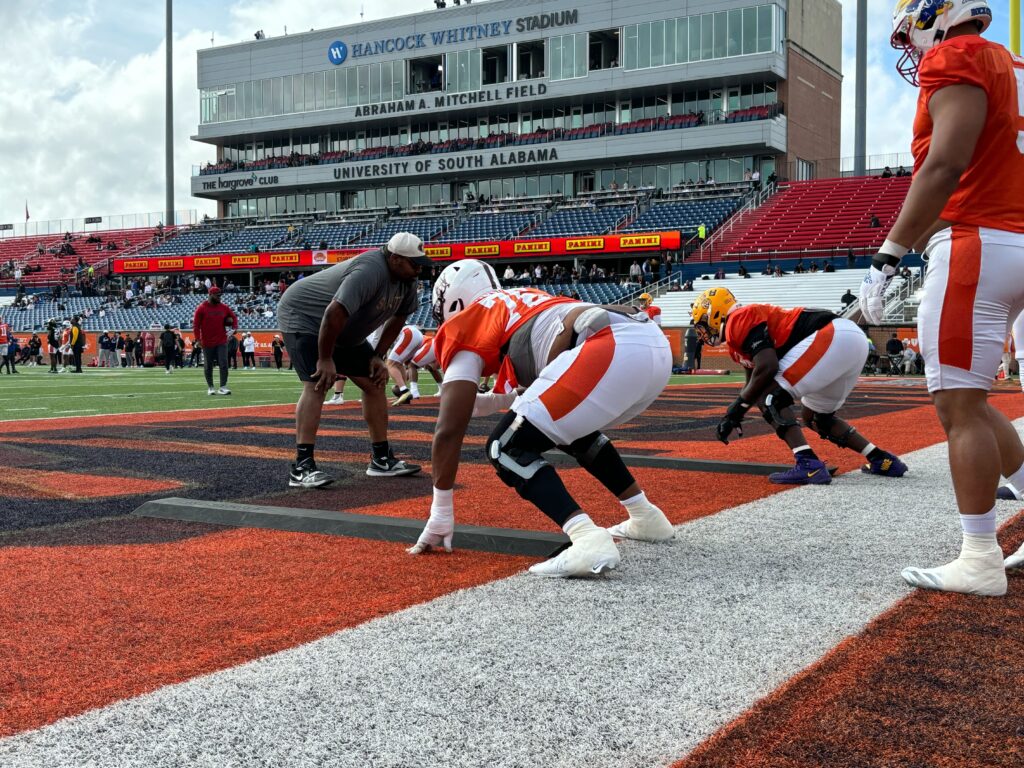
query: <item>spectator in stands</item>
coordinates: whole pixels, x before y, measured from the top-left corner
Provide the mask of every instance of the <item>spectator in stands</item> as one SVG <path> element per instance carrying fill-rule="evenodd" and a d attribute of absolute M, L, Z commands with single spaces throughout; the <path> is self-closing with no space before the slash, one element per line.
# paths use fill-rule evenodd
<path fill-rule="evenodd" d="M 726 279 L 726 274 L 724 268 L 720 265 L 716 271 L 714 277 L 715 280 L 721 280 Z"/>
<path fill-rule="evenodd" d="M 886 345 L 886 354 L 891 357 L 899 355 L 902 355 L 903 349 L 904 348 L 896 333 L 892 333 L 890 339 L 887 340 Z"/>
<path fill-rule="evenodd" d="M 766 179 L 769 186 L 776 183 L 778 179 L 776 172 L 773 170 Z"/>
<path fill-rule="evenodd" d="M 635 283 L 640 284 L 642 279 L 642 271 L 638 262 L 634 259 L 629 269 L 629 281 Z"/>
<path fill-rule="evenodd" d="M 817 261 L 815 260 L 816 261 L 812 261 L 810 268 L 810 273 L 816 273 L 819 271 L 819 267 Z"/>
<path fill-rule="evenodd" d="M 160 343 L 163 360 L 165 367 L 166 374 L 170 375 L 176 358 L 177 342 L 176 336 L 170 324 L 165 324 L 164 329 L 160 336 Z"/>
<path fill-rule="evenodd" d="M 894 175 L 897 177 L 908 177 L 912 174 L 902 166 L 900 166 Z"/>
<path fill-rule="evenodd" d="M 743 181 L 748 182 L 752 181 L 752 172 L 748 167 L 744 172 L 743 177 Z"/>
<path fill-rule="evenodd" d="M 848 268 L 854 268 L 856 265 L 856 256 L 852 248 L 853 247 L 848 247 L 846 256 L 847 260 L 847 264 Z"/>
<path fill-rule="evenodd" d="M 193 321 L 196 339 L 202 345 L 205 352 L 205 363 L 204 372 L 208 387 L 208 394 L 230 395 L 230 391 L 227 387 L 228 375 L 227 328 L 236 329 L 238 325 L 238 319 L 232 309 L 221 303 L 221 289 L 212 285 L 208 292 L 208 299 L 197 306 Z M 220 371 L 220 387 L 216 391 L 213 386 L 212 369 L 214 362 L 218 364 Z"/>
<path fill-rule="evenodd" d="M 642 273 L 642 286 L 646 287 L 648 285 L 653 281 L 653 271 L 650 262 L 646 259 L 641 263 Z"/>
<path fill-rule="evenodd" d="M 880 228 L 881 224 L 879 218 L 872 212 L 869 225 L 872 228 Z"/>
<path fill-rule="evenodd" d="M 749 273 L 742 261 L 739 264 L 737 273 L 740 278 L 749 278 Z"/>
<path fill-rule="evenodd" d="M 781 266 L 776 266 L 772 275 L 774 277 L 780 277 L 785 275 L 785 274 L 782 269 Z"/>
<path fill-rule="evenodd" d="M 893 172 L 889 166 L 886 166 L 881 174 L 881 178 L 890 178 L 893 176 Z"/>
<path fill-rule="evenodd" d="M 530 275 L 529 270 L 524 267 L 523 271 L 520 275 L 518 281 L 522 285 L 529 285 L 531 279 Z"/>
<path fill-rule="evenodd" d="M 842 305 L 844 309 L 857 300 L 857 299 L 850 289 L 847 289 L 846 293 L 842 295 L 841 299 Z"/>
<path fill-rule="evenodd" d="M 806 268 L 804 266 L 802 258 L 799 258 L 796 264 L 792 270 L 794 274 L 802 274 L 806 272 Z"/>
<path fill-rule="evenodd" d="M 834 259 L 826 262 L 823 268 L 823 272 L 828 273 L 834 273 L 835 271 Z"/>
<path fill-rule="evenodd" d="M 903 358 L 903 371 L 905 375 L 911 375 L 915 373 L 916 362 L 917 358 L 917 352 L 909 346 L 909 342 L 904 341 Z"/>
<path fill-rule="evenodd" d="M 752 174 L 752 185 L 754 189 L 760 189 L 761 183 L 761 175 L 759 170 L 755 169 Z"/>

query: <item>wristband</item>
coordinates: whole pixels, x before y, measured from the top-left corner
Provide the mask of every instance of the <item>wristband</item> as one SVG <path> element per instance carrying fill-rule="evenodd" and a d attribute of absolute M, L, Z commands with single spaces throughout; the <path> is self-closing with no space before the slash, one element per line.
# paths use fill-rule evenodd
<path fill-rule="evenodd" d="M 909 252 L 909 248 L 903 246 L 888 239 L 886 239 L 878 251 L 878 256 L 885 256 L 896 261 L 886 260 L 890 265 L 895 266 L 903 256 Z"/>
<path fill-rule="evenodd" d="M 732 417 L 738 415 L 742 419 L 752 406 L 744 401 L 739 396 L 729 407 L 727 410 L 727 416 Z"/>
<path fill-rule="evenodd" d="M 453 489 L 444 490 L 434 487 L 433 490 L 433 507 L 453 507 Z"/>

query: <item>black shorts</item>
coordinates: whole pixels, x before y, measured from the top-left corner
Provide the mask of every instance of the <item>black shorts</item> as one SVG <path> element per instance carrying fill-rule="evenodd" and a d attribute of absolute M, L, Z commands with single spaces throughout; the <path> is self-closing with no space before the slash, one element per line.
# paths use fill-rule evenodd
<path fill-rule="evenodd" d="M 284 333 L 284 342 L 294 369 L 301 381 L 306 382 L 313 381 L 311 375 L 315 372 L 319 356 L 317 335 Z M 373 356 L 374 349 L 366 340 L 355 346 L 335 346 L 332 356 L 338 374 L 354 377 L 369 377 L 370 361 Z"/>

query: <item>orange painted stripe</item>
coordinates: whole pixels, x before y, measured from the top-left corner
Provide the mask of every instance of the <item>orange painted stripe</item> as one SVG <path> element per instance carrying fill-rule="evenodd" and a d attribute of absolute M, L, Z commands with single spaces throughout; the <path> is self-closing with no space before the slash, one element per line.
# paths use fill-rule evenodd
<path fill-rule="evenodd" d="M 940 318 L 938 352 L 940 364 L 970 371 L 973 355 L 973 315 L 981 265 L 981 242 L 978 227 L 953 226 L 951 250 L 946 289 Z"/>
<path fill-rule="evenodd" d="M 577 357 L 559 379 L 540 395 L 539 399 L 550 415 L 553 421 L 558 421 L 577 407 L 592 392 L 606 372 L 614 356 L 615 346 L 614 336 L 609 326 L 585 341 Z"/>
<path fill-rule="evenodd" d="M 177 489 L 183 487 L 183 483 L 177 481 L 70 473 L 66 472 L 26 469 L 18 469 L 0 477 L 0 495 L 14 498 L 88 499 L 152 493 Z"/>
<path fill-rule="evenodd" d="M 807 350 L 790 366 L 782 373 L 783 377 L 790 385 L 795 386 L 822 358 L 828 349 L 834 337 L 835 330 L 833 325 L 829 324 L 815 333 L 813 340 Z"/>

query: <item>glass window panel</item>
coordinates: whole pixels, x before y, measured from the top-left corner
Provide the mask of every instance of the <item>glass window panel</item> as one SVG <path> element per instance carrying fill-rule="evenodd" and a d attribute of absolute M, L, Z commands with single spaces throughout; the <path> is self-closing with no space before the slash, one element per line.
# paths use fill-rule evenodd
<path fill-rule="evenodd" d="M 282 113 L 282 97 L 281 78 L 274 78 L 264 81 L 264 97 L 266 94 L 266 88 L 271 87 L 271 114 L 278 115 Z"/>
<path fill-rule="evenodd" d="M 304 96 L 303 85 L 304 79 L 302 75 L 296 75 L 292 77 L 292 96 L 293 112 L 300 112 L 304 111 Z"/>
<path fill-rule="evenodd" d="M 570 78 L 575 77 L 574 67 L 575 57 L 575 44 L 574 36 L 570 35 L 562 36 L 562 70 L 564 78 Z"/>
<path fill-rule="evenodd" d="M 589 63 L 587 59 L 588 49 L 588 37 L 587 33 L 578 33 L 575 36 L 575 77 L 583 77 L 587 75 Z"/>
<path fill-rule="evenodd" d="M 689 19 L 689 62 L 699 61 L 701 57 L 701 31 L 702 25 L 700 16 L 691 16 Z"/>
<path fill-rule="evenodd" d="M 650 187 L 655 186 L 657 179 L 655 166 L 643 166 L 641 181 L 643 187 Z"/>
<path fill-rule="evenodd" d="M 405 71 L 404 62 L 397 61 L 393 63 L 393 70 L 392 85 L 393 89 L 392 94 L 392 99 L 399 99 L 404 98 L 405 93 L 404 82 L 404 73 Z"/>
<path fill-rule="evenodd" d="M 381 101 L 381 90 L 380 86 L 381 68 L 381 64 L 372 64 L 368 66 L 369 72 L 369 103 L 377 103 Z"/>
<path fill-rule="evenodd" d="M 457 54 L 453 54 L 444 55 L 444 90 L 449 91 L 454 91 L 456 87 L 456 77 L 455 72 L 457 65 Z"/>
<path fill-rule="evenodd" d="M 632 166 L 626 170 L 626 179 L 631 187 L 637 187 L 641 186 L 642 176 L 642 170 L 640 166 Z"/>
<path fill-rule="evenodd" d="M 325 95 L 324 91 L 325 73 L 323 72 L 314 73 L 314 89 L 315 109 L 320 110 L 324 109 L 325 105 Z"/>
<path fill-rule="evenodd" d="M 701 60 L 707 60 L 713 58 L 713 45 L 714 41 L 713 26 L 713 14 L 703 14 L 701 17 Z"/>
<path fill-rule="evenodd" d="M 757 7 L 742 8 L 742 54 L 752 54 L 756 52 L 757 48 Z"/>
<path fill-rule="evenodd" d="M 244 84 L 242 91 L 245 113 L 245 117 L 257 117 L 263 115 L 263 90 L 261 81 L 256 81 L 255 84 L 251 82 Z"/>
<path fill-rule="evenodd" d="M 651 23 L 643 23 L 638 26 L 638 69 L 645 69 L 651 66 Z"/>
<path fill-rule="evenodd" d="M 714 41 L 713 54 L 714 58 L 725 58 L 727 50 L 727 23 L 728 13 L 723 11 L 714 14 Z"/>
<path fill-rule="evenodd" d="M 563 78 L 562 69 L 562 48 L 563 42 L 561 36 L 556 36 L 549 39 L 549 53 L 548 57 L 550 62 L 549 75 L 552 80 L 559 80 Z"/>
<path fill-rule="evenodd" d="M 664 21 L 657 21 L 650 24 L 650 44 L 651 48 L 650 59 L 650 65 L 653 67 L 663 66 L 665 62 L 664 55 Z"/>
<path fill-rule="evenodd" d="M 325 108 L 330 109 L 336 107 L 336 76 L 337 72 L 334 70 L 330 70 L 325 73 Z"/>
<path fill-rule="evenodd" d="M 470 77 L 469 90 L 476 91 L 481 89 L 482 65 L 482 53 L 481 49 L 474 49 L 470 51 Z"/>
<path fill-rule="evenodd" d="M 358 67 L 351 67 L 347 70 L 346 77 L 346 93 L 345 102 L 346 106 L 353 106 L 358 104 L 358 87 L 357 83 L 358 77 Z"/>
<path fill-rule="evenodd" d="M 307 73 L 304 77 L 304 98 L 305 108 L 307 111 L 311 111 L 315 108 L 314 89 L 314 77 L 313 73 Z"/>
<path fill-rule="evenodd" d="M 758 37 L 757 50 L 759 53 L 770 52 L 774 49 L 773 42 L 773 24 L 774 10 L 775 6 L 771 5 L 765 5 L 758 8 Z"/>
<path fill-rule="evenodd" d="M 727 56 L 736 56 L 742 53 L 742 9 L 736 9 L 728 11 L 728 29 L 727 52 Z"/>
<path fill-rule="evenodd" d="M 624 28 L 624 68 L 627 70 L 633 70 L 637 69 L 638 55 L 637 47 L 638 43 L 638 29 L 637 25 L 629 25 Z"/>
<path fill-rule="evenodd" d="M 664 40 L 665 47 L 664 62 L 667 65 L 676 64 L 676 28 L 677 20 L 671 19 L 665 21 Z"/>
<path fill-rule="evenodd" d="M 369 65 L 364 65 L 357 68 L 358 80 L 358 86 L 357 103 L 362 105 L 369 103 Z"/>
<path fill-rule="evenodd" d="M 688 19 L 684 17 L 676 20 L 675 39 L 675 61 L 678 63 L 686 63 L 689 57 L 688 50 Z"/>

